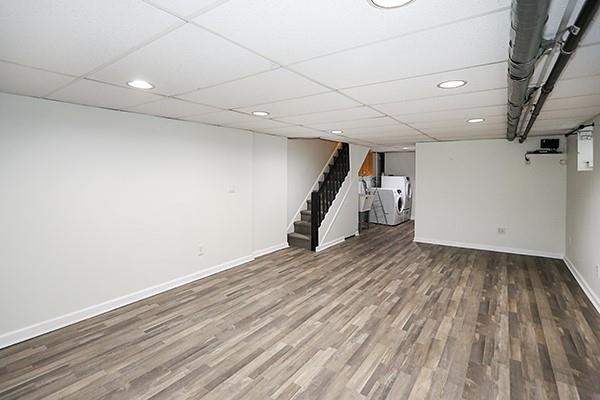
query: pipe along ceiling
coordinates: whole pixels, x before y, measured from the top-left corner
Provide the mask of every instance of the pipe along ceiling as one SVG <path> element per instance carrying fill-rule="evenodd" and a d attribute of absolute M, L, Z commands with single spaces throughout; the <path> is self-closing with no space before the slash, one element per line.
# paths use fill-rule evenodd
<path fill-rule="evenodd" d="M 530 88 L 529 84 L 535 68 L 536 63 L 546 50 L 552 47 L 556 44 L 560 44 L 560 53 L 545 83 L 541 88 L 541 92 L 524 131 L 519 137 L 521 144 L 525 141 L 551 92 L 598 10 L 600 4 L 600 0 L 586 0 L 583 5 L 573 25 L 568 28 L 568 37 L 559 43 L 544 40 L 543 36 L 544 26 L 547 20 L 550 0 L 512 0 L 511 27 L 511 38 L 509 46 L 508 93 L 507 124 L 507 139 L 512 142 L 517 136 L 524 106 L 532 100 L 539 88 Z"/>

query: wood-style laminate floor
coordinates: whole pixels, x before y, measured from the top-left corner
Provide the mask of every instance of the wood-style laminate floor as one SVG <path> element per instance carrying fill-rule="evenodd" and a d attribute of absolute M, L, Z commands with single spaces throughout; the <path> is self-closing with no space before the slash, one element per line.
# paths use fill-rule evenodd
<path fill-rule="evenodd" d="M 286 249 L 248 264 L 0 351 L 0 399 L 7 399 L 331 399 L 600 399 L 600 318 L 561 261 L 413 243 L 412 222 L 398 227 L 375 226 L 360 236 L 317 255 L 302 249 Z"/>

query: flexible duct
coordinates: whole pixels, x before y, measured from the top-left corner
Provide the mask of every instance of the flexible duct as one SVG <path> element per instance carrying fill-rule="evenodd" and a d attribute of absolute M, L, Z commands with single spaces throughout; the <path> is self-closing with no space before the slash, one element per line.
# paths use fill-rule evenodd
<path fill-rule="evenodd" d="M 529 83 L 534 72 L 535 64 L 541 54 L 544 26 L 547 19 L 550 0 L 513 0 L 511 18 L 511 36 L 509 52 L 508 89 L 507 134 L 507 139 L 511 141 L 515 139 L 523 108 L 529 95 Z"/>
<path fill-rule="evenodd" d="M 534 110 L 528 122 L 527 126 L 519 140 L 522 144 L 526 140 L 529 133 L 541 111 L 546 101 L 567 64 L 573 54 L 578 46 L 579 42 L 587 30 L 599 8 L 600 4 L 600 0 L 586 0 L 573 26 L 569 28 L 568 36 L 562 45 L 560 54 L 551 71 L 546 82 L 542 88 L 540 96 L 534 108 Z"/>

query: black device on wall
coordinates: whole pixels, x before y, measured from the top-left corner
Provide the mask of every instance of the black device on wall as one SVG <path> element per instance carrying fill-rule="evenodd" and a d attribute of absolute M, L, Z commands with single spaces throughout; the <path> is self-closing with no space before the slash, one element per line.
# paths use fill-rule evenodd
<path fill-rule="evenodd" d="M 558 149 L 560 144 L 560 140 L 558 139 L 541 139 L 541 149 L 555 151 L 559 150 Z"/>

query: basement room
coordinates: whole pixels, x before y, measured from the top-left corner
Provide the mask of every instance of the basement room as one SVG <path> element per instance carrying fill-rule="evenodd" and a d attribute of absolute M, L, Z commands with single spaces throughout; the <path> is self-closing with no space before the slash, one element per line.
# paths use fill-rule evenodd
<path fill-rule="evenodd" d="M 600 62 L 600 0 L 2 0 L 0 10 L 0 400 L 152 400 L 191 399 L 214 400 L 529 400 L 600 400 L 600 164 Z"/>

